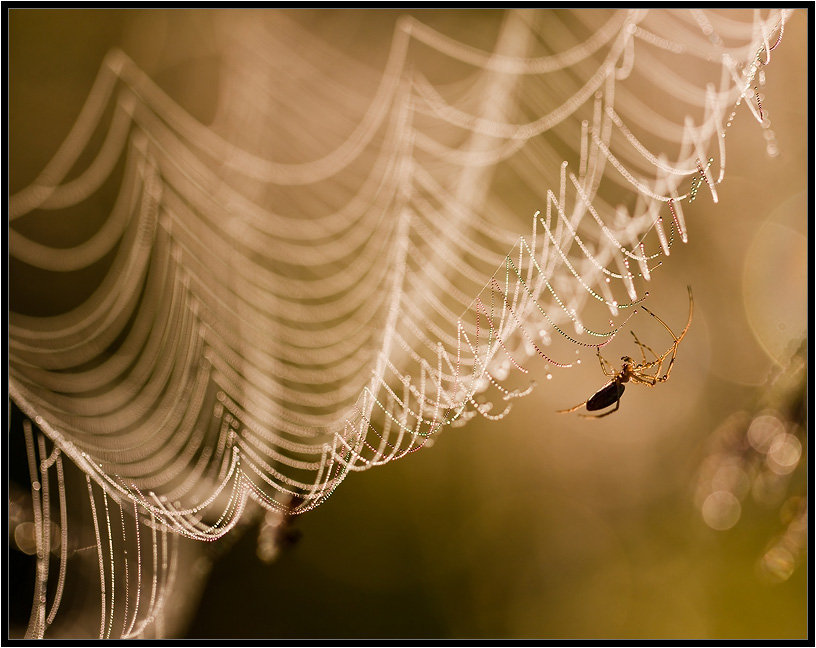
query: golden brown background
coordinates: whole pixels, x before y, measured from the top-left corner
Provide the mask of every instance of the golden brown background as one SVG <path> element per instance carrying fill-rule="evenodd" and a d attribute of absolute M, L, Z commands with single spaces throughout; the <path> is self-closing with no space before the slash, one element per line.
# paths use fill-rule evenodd
<path fill-rule="evenodd" d="M 186 636 L 199 638 L 416 637 L 455 638 L 805 638 L 807 631 L 806 561 L 784 582 L 768 582 L 756 569 L 768 542 L 785 528 L 784 506 L 763 507 L 746 497 L 738 523 L 724 532 L 707 527 L 695 503 L 695 488 L 712 433 L 733 412 L 754 407 L 774 366 L 786 363 L 808 331 L 808 148 L 811 142 L 807 91 L 812 55 L 806 10 L 796 11 L 768 68 L 763 100 L 782 154 L 768 158 L 760 128 L 743 109 L 728 133 L 728 166 L 716 206 L 705 195 L 685 210 L 690 242 L 674 247 L 665 267 L 654 273 L 650 308 L 679 330 L 687 317 L 686 283 L 694 287 L 695 318 L 668 383 L 653 390 L 630 386 L 617 413 L 597 422 L 554 412 L 589 397 L 605 380 L 594 360 L 546 381 L 539 363 L 538 389 L 499 424 L 479 421 L 441 435 L 433 447 L 383 467 L 351 476 L 325 505 L 295 521 L 302 539 L 268 566 L 255 557 L 257 533 L 251 528 L 217 560 L 199 605 L 193 603 Z M 218 80 L 210 27 L 214 12 L 194 10 L 13 10 L 9 11 L 9 189 L 12 194 L 34 179 L 67 133 L 87 95 L 106 50 L 117 44 L 194 117 L 206 123 L 212 115 Z M 398 11 L 289 11 L 294 17 L 338 46 L 382 65 Z M 82 299 L 93 288 L 93 276 L 72 272 L 56 284 L 9 260 L 10 308 L 33 313 L 59 312 Z M 489 49 L 501 16 L 497 11 L 438 10 L 412 13 L 442 32 Z M 48 230 L 58 241 L 79 240 L 98 225 L 86 212 Z M 804 496 L 804 458 L 787 493 Z M 608 349 L 610 359 L 633 351 L 623 335 Z M 532 213 L 542 205 L 518 205 L 520 214 Z M 655 347 L 666 342 L 654 332 Z"/>

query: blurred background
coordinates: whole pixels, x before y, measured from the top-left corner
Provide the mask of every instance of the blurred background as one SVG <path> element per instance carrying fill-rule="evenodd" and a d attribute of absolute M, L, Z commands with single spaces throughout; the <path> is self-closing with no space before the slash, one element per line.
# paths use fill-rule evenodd
<path fill-rule="evenodd" d="M 557 373 L 542 362 L 529 364 L 539 387 L 500 422 L 477 421 L 440 435 L 432 448 L 348 478 L 326 504 L 293 520 L 290 539 L 271 563 L 258 556 L 259 525 L 206 549 L 210 575 L 188 593 L 177 635 L 190 638 L 467 638 L 786 639 L 807 637 L 806 379 L 808 326 L 808 147 L 811 140 L 807 90 L 812 52 L 807 11 L 797 10 L 786 25 L 784 38 L 767 69 L 762 105 L 771 123 L 777 154 L 768 155 L 769 137 L 746 110 L 739 110 L 727 138 L 728 165 L 716 206 L 706 194 L 684 209 L 689 237 L 652 276 L 649 305 L 677 333 L 688 317 L 687 284 L 694 288 L 694 321 L 678 352 L 670 381 L 653 389 L 630 385 L 616 414 L 596 421 L 555 412 L 585 400 L 606 381 L 591 353 L 579 367 Z M 191 115 L 208 124 L 215 114 L 219 80 L 212 11 L 12 10 L 9 16 L 9 188 L 11 195 L 35 179 L 70 129 L 109 48 L 119 46 Z M 398 11 L 289 11 L 286 16 L 379 70 L 384 64 Z M 10 310 L 32 314 L 60 313 L 83 299 L 93 286 L 92 276 L 66 272 L 60 285 L 9 258 Z M 440 11 L 410 12 L 442 33 L 489 50 L 501 20 L 501 11 Z M 640 313 L 627 326 L 655 350 L 669 347 L 666 333 Z M 55 240 L 82 239 L 99 226 L 84 214 L 52 231 Z M 604 349 L 609 360 L 636 352 L 627 333 Z M 519 232 L 540 204 L 519 205 Z"/>

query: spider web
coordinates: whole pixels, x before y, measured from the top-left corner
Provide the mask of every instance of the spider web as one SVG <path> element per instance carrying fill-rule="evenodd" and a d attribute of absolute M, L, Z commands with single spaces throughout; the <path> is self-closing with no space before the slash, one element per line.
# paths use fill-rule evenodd
<path fill-rule="evenodd" d="M 36 180 L 9 200 L 9 249 L 13 258 L 50 273 L 63 273 L 111 260 L 92 295 L 72 311 L 48 317 L 9 313 L 9 395 L 39 431 L 26 424 L 38 562 L 35 603 L 26 636 L 43 637 L 62 596 L 46 596 L 51 508 L 57 508 L 66 532 L 62 455 L 77 466 L 87 481 L 102 588 L 100 637 L 141 635 L 161 617 L 162 602 L 174 584 L 173 544 L 178 536 L 209 541 L 224 537 L 256 505 L 290 516 L 322 504 L 352 471 L 366 470 L 431 445 L 435 434 L 479 416 L 498 420 L 534 388 L 527 368 L 536 356 L 556 368 L 572 367 L 576 348 L 604 346 L 648 294 L 643 287 L 677 242 L 689 240 L 682 207 L 706 192 L 714 200 L 726 170 L 726 132 L 742 103 L 762 126 L 764 120 L 756 89 L 783 33 L 786 11 L 511 11 L 504 16 L 491 52 L 458 41 L 407 15 L 398 19 L 382 69 L 346 55 L 281 12 L 225 12 L 214 22 L 222 70 L 215 117 L 208 126 L 195 120 L 120 50 L 110 51 L 69 137 Z M 114 185 L 116 198 L 98 231 L 75 248 L 54 246 L 25 233 L 25 216 L 94 206 L 94 196 Z M 49 472 L 61 497 L 49 502 Z M 136 578 L 153 587 L 140 601 Z M 436 81 L 441 65 L 460 73 Z M 116 551 L 136 541 L 129 559 Z"/>

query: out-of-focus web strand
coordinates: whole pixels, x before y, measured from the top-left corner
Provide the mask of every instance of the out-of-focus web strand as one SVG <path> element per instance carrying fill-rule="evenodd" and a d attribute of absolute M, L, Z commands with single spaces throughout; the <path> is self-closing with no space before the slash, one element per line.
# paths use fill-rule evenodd
<path fill-rule="evenodd" d="M 566 257 L 564 257 L 565 262 L 566 261 Z"/>

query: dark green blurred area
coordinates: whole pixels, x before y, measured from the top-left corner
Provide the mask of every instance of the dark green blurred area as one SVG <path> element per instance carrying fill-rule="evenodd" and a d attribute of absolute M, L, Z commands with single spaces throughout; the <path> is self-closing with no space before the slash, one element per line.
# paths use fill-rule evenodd
<path fill-rule="evenodd" d="M 302 537 L 269 566 L 256 557 L 257 529 L 251 526 L 216 561 L 200 603 L 191 610 L 187 638 L 310 638 L 793 639 L 808 636 L 808 565 L 806 547 L 796 571 L 784 582 L 767 582 L 756 568 L 768 545 L 786 527 L 781 505 L 763 507 L 745 498 L 737 525 L 723 532 L 708 527 L 695 504 L 696 481 L 712 434 L 732 412 L 752 408 L 768 390 L 767 376 L 790 357 L 798 340 L 807 336 L 807 244 L 809 207 L 807 62 L 812 52 L 806 12 L 799 10 L 791 19 L 768 71 L 764 105 L 771 117 L 782 155 L 767 158 L 760 128 L 742 111 L 728 135 L 728 168 L 717 206 L 704 199 L 685 209 L 691 240 L 677 247 L 653 280 L 651 309 L 680 328 L 687 313 L 685 284 L 694 286 L 695 318 L 668 383 L 653 390 L 630 387 L 617 414 L 597 422 L 554 413 L 589 397 L 605 380 L 590 355 L 580 368 L 547 381 L 543 365 L 532 365 L 539 388 L 500 423 L 481 421 L 442 434 L 431 448 L 349 478 L 323 506 L 293 521 Z M 202 11 L 11 9 L 9 13 L 9 189 L 12 194 L 33 180 L 65 137 L 86 98 L 107 49 L 118 44 L 187 110 L 205 123 L 214 110 L 217 56 L 207 28 L 211 13 Z M 39 314 L 63 311 L 90 294 L 104 266 L 65 276 L 47 275 L 9 259 L 10 309 Z M 501 12 L 422 12 L 421 19 L 472 44 L 490 47 Z M 386 52 L 397 12 L 295 13 L 304 22 L 328 34 L 333 24 L 367 24 L 376 52 Z M 99 226 L 85 211 L 58 225 L 20 219 L 27 231 L 63 227 L 51 236 L 81 238 Z M 787 489 L 788 496 L 805 496 L 808 447 Z M 166 25 L 160 53 L 145 36 L 156 22 Z M 631 351 L 629 339 L 621 339 L 610 349 L 610 359 Z M 653 345 L 666 343 L 652 330 Z M 523 205 L 524 214 L 542 206 Z"/>

